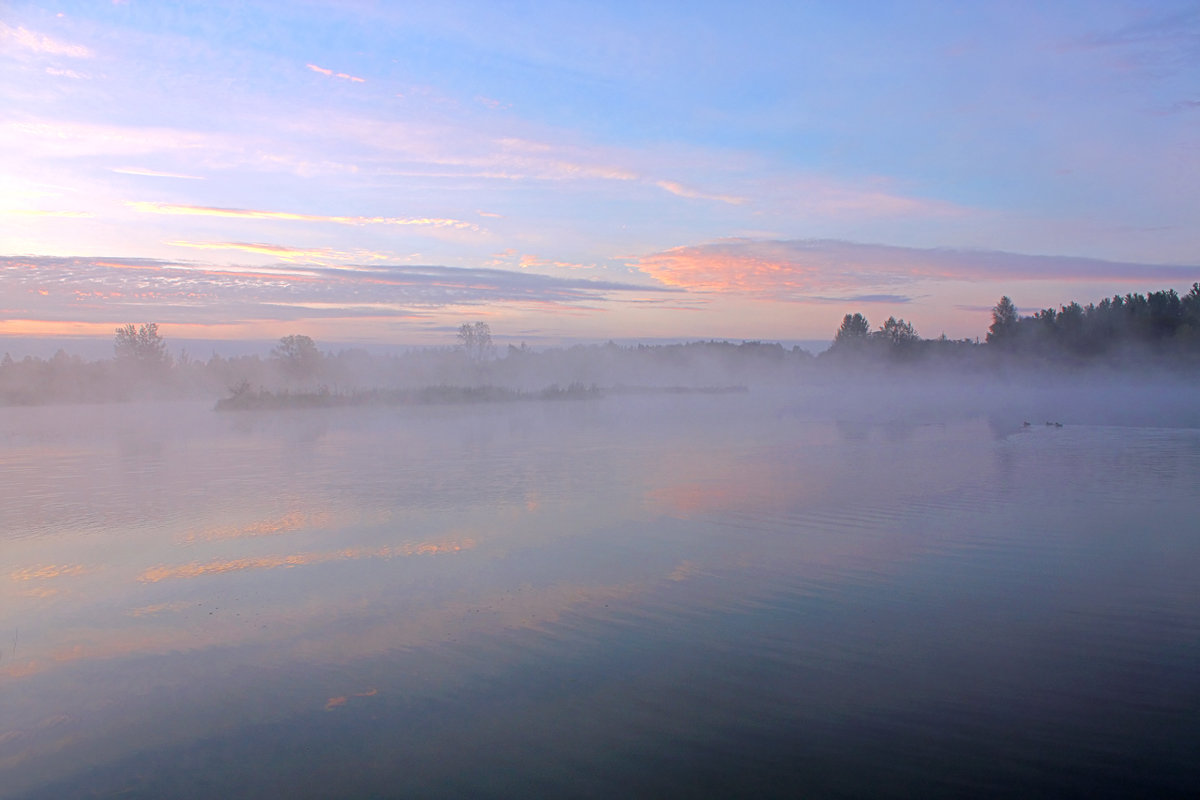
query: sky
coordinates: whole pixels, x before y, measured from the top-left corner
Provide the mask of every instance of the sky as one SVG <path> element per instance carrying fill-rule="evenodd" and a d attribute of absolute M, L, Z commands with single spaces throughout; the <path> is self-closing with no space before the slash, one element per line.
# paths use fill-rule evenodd
<path fill-rule="evenodd" d="M 1200 278 L 1200 3 L 1194 2 L 686 2 L 204 2 L 0 3 L 0 339 L 110 337 L 118 324 L 155 321 L 168 339 L 268 340 L 299 332 L 323 342 L 448 346 L 461 322 L 486 321 L 499 342 L 830 339 L 845 313 L 908 319 L 925 336 L 983 336 L 995 301 L 1008 294 L 1022 313 L 1134 291 L 1186 290 Z"/>

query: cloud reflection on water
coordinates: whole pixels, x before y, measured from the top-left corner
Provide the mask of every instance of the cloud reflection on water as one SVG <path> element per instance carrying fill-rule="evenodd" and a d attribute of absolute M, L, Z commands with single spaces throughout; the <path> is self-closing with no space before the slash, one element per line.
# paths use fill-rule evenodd
<path fill-rule="evenodd" d="M 829 536 L 819 512 L 837 510 L 846 499 L 837 485 L 848 473 L 859 476 L 853 491 L 864 491 L 886 477 L 870 465 L 871 437 L 834 459 L 826 448 L 840 437 L 830 425 L 788 431 L 808 448 L 781 447 L 753 418 L 712 427 L 698 439 L 696 422 L 656 425 L 623 418 L 619 444 L 611 447 L 612 421 L 545 416 L 540 408 L 482 412 L 468 409 L 409 420 L 380 415 L 370 419 L 332 418 L 311 437 L 304 419 L 241 433 L 255 440 L 255 453 L 217 435 L 208 446 L 191 440 L 191 469 L 179 469 L 173 433 L 162 434 L 162 461 L 176 471 L 145 471 L 141 482 L 102 479 L 96 487 L 95 513 L 135 523 L 103 526 L 90 537 L 64 532 L 20 540 L 21 576 L 70 579 L 73 591 L 42 606 L 23 605 L 21 652 L 0 662 L 0 685 L 22 689 L 7 747 L 36 755 L 55 745 L 34 726 L 36 709 L 71 709 L 71 726 L 83 740 L 117 717 L 134 726 L 141 710 L 103 707 L 105 687 L 143 679 L 171 683 L 160 671 L 175 663 L 216 676 L 249 664 L 284 671 L 289 680 L 314 668 L 343 670 L 364 660 L 467 642 L 477 645 L 525 631 L 554 636 L 617 613 L 650 620 L 684 607 L 700 610 L 737 605 L 746 586 L 729 575 L 750 568 L 770 577 L 789 571 L 789 580 L 836 580 L 856 569 L 878 572 L 921 551 L 905 537 L 884 541 L 879 518 Z M 354 706 L 349 687 L 319 694 L 290 692 L 271 713 L 284 715 L 346 697 L 345 710 Z M 943 472 L 958 486 L 969 469 L 958 463 L 897 484 L 883 503 Z M 174 505 L 153 502 L 155 494 L 184 486 L 198 474 L 222 476 L 206 493 L 173 491 Z M 932 429 L 899 445 L 941 447 L 948 436 Z M 49 560 L 65 544 L 79 548 L 76 563 Z M 109 452 L 102 443 L 88 457 L 92 466 L 106 465 Z"/>
<path fill-rule="evenodd" d="M 468 538 L 439 543 L 427 542 L 419 544 L 373 548 L 347 548 L 339 551 L 302 553 L 212 561 L 203 563 L 196 562 L 175 566 L 164 565 L 151 568 L 139 575 L 138 580 L 144 583 L 155 583 L 166 579 L 191 578 L 245 570 L 254 570 L 299 567 L 338 561 L 374 558 L 389 559 L 399 557 L 433 555 L 455 552 L 475 548 L 476 542 Z"/>

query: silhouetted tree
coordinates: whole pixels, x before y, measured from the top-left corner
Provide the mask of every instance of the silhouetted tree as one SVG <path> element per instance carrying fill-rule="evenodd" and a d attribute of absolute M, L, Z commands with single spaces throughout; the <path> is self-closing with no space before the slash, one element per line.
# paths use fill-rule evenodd
<path fill-rule="evenodd" d="M 304 381 L 313 377 L 321 367 L 322 356 L 314 341 L 306 335 L 290 335 L 281 338 L 278 345 L 271 350 L 271 357 L 277 361 L 285 376 L 294 381 Z"/>
<path fill-rule="evenodd" d="M 920 340 L 912 324 L 894 317 L 890 317 L 880 327 L 875 336 L 892 345 L 899 345 Z"/>
<path fill-rule="evenodd" d="M 461 346 L 471 360 L 479 362 L 489 358 L 493 350 L 493 344 L 489 325 L 485 322 L 480 321 L 472 324 L 466 322 L 459 327 L 457 335 Z"/>
<path fill-rule="evenodd" d="M 170 366 L 170 357 L 167 351 L 165 340 L 159 335 L 157 323 L 146 323 L 139 326 L 128 324 L 116 329 L 114 341 L 114 355 L 120 363 L 134 365 L 143 372 L 150 372 L 162 370 Z"/>
<path fill-rule="evenodd" d="M 1002 296 L 997 304 L 992 310 L 992 322 L 985 340 L 990 344 L 1012 339 L 1016 333 L 1019 317 L 1016 307 L 1008 296 Z"/>
<path fill-rule="evenodd" d="M 834 344 L 839 345 L 848 345 L 865 341 L 869 335 L 870 329 L 868 320 L 860 313 L 845 315 L 841 325 L 835 335 Z"/>

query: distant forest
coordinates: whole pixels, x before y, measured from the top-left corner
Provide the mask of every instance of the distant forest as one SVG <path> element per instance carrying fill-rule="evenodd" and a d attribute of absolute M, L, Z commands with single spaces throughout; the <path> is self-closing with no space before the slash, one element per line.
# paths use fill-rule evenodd
<path fill-rule="evenodd" d="M 874 331 L 863 314 L 846 314 L 827 356 L 835 359 L 864 354 L 908 359 L 939 354 L 967 352 L 995 363 L 1000 356 L 1009 364 L 1015 359 L 1031 362 L 1084 363 L 1100 361 L 1195 361 L 1200 355 L 1200 283 L 1194 283 L 1190 291 L 1181 297 L 1174 289 L 1143 294 L 1133 293 L 1082 306 L 1074 301 L 1057 309 L 1049 308 L 1021 317 L 1011 299 L 1004 295 L 992 310 L 992 321 L 983 344 L 975 340 L 922 339 L 908 322 L 891 317 Z"/>
<path fill-rule="evenodd" d="M 891 316 L 875 329 L 862 313 L 846 313 L 829 349 L 816 356 L 799 348 L 761 342 L 698 341 L 684 344 L 619 346 L 613 343 L 533 350 L 523 345 L 496 349 L 487 323 L 462 324 L 453 344 L 380 357 L 357 348 L 325 353 L 308 335 L 284 336 L 266 356 L 192 358 L 185 351 L 173 356 L 156 323 L 127 324 L 115 331 L 112 358 L 88 361 L 60 350 L 50 359 L 13 359 L 7 352 L 0 361 L 0 404 L 15 405 L 68 402 L 112 402 L 138 399 L 223 398 L 227 408 L 344 404 L 371 397 L 412 398 L 430 402 L 591 397 L 602 388 L 621 391 L 652 389 L 718 388 L 794 381 L 797 377 L 858 368 L 914 369 L 921 365 L 985 371 L 1025 367 L 1057 370 L 1101 364 L 1119 368 L 1163 367 L 1178 371 L 1200 371 L 1200 282 L 1183 297 L 1173 290 L 1117 296 L 1084 306 L 1075 302 L 1022 317 L 1009 297 L 1002 297 L 992 310 L 992 322 L 984 339 L 922 338 L 911 323 Z"/>

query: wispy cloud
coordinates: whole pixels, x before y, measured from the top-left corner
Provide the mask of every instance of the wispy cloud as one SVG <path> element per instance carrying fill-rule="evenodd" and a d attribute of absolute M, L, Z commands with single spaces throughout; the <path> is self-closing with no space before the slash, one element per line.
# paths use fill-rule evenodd
<path fill-rule="evenodd" d="M 312 63 L 308 63 L 306 68 L 323 75 L 342 79 L 357 83 L 364 83 L 366 79 L 341 72 L 334 72 L 333 70 L 321 67 Z"/>
<path fill-rule="evenodd" d="M 196 249 L 213 250 L 233 250 L 273 256 L 287 260 L 311 259 L 328 257 L 331 251 L 324 249 L 311 249 L 297 248 L 261 243 L 235 242 L 208 242 L 168 241 L 169 245 Z"/>
<path fill-rule="evenodd" d="M 41 158 L 70 158 L 91 156 L 118 155 L 129 157 L 143 157 L 150 152 L 187 152 L 192 155 L 197 151 L 233 153 L 246 144 L 220 135 L 172 128 L 110 125 L 29 118 L 0 122 L 0 146 L 8 152 L 30 160 Z"/>
<path fill-rule="evenodd" d="M 1158 81 L 1176 74 L 1189 72 L 1194 66 L 1197 41 L 1200 37 L 1200 8 L 1192 4 L 1184 4 L 1185 8 L 1170 8 L 1168 4 L 1159 4 L 1159 8 L 1152 5 L 1127 18 L 1131 21 L 1120 26 L 1087 34 L 1060 45 L 1061 50 L 1093 50 L 1107 53 L 1107 66 L 1117 73 L 1139 75 Z"/>
<path fill-rule="evenodd" d="M 445 218 L 405 217 L 377 217 L 306 214 L 302 213 L 262 210 L 172 204 L 146 201 L 130 201 L 126 204 L 139 212 L 172 215 L 206 216 L 233 218 L 320 222 L 359 226 L 372 225 L 418 226 L 438 228 L 451 228 L 475 231 L 481 230 L 475 224 L 461 220 Z"/>
<path fill-rule="evenodd" d="M 853 220 L 899 218 L 947 219 L 964 217 L 973 213 L 972 209 L 949 202 L 915 195 L 886 177 L 877 176 L 866 179 L 843 179 L 825 175 L 803 174 L 766 182 L 758 199 L 761 204 L 792 218 L 810 219 Z"/>
<path fill-rule="evenodd" d="M 15 28 L 0 21 L 0 42 L 6 43 L 34 53 L 66 56 L 74 58 L 92 58 L 93 52 L 85 46 L 67 43 L 19 26 Z"/>
<path fill-rule="evenodd" d="M 687 198 L 713 200 L 733 205 L 741 205 L 746 202 L 746 198 L 727 195 L 705 193 L 686 187 L 676 181 L 660 180 L 655 182 L 655 185 L 672 194 Z"/>
<path fill-rule="evenodd" d="M 389 121 L 364 117 L 345 117 L 335 120 L 300 119 L 285 123 L 300 137 L 337 135 L 339 141 L 352 142 L 367 151 L 378 165 L 377 174 L 396 176 L 453 179 L 485 178 L 490 180 L 575 182 L 596 181 L 626 183 L 657 188 L 680 197 L 738 205 L 746 201 L 741 197 L 697 187 L 680 181 L 672 175 L 662 175 L 673 167 L 639 151 L 576 143 L 566 131 L 541 131 L 539 136 L 524 132 L 481 130 L 466 124 L 454 125 Z"/>
<path fill-rule="evenodd" d="M 813 302 L 841 304 L 850 303 L 879 304 L 891 305 L 912 303 L 914 298 L 906 295 L 892 294 L 858 294 L 849 296 L 827 297 L 815 296 L 807 299 Z"/>
<path fill-rule="evenodd" d="M 27 567 L 13 570 L 10 574 L 10 578 L 15 581 L 49 580 L 61 577 L 72 577 L 84 575 L 96 570 L 80 564 L 71 564 L 61 565 L 53 564 L 51 565 L 41 565 L 34 567 Z"/>
<path fill-rule="evenodd" d="M 485 264 L 490 267 L 525 269 L 549 267 L 563 269 L 593 269 L 597 265 L 543 258 L 533 254 L 521 253 L 511 248 L 495 254 Z"/>
<path fill-rule="evenodd" d="M 275 244 L 248 242 L 202 242 L 178 240 L 165 242 L 169 245 L 194 249 L 238 251 L 271 256 L 290 262 L 329 264 L 356 262 L 382 262 L 397 259 L 394 254 L 357 248 L 352 250 L 339 250 L 331 248 L 301 248 Z"/>
<path fill-rule="evenodd" d="M 89 212 L 79 211 L 55 210 L 28 209 L 2 209 L 0 214 L 9 215 L 40 217 L 79 218 L 92 216 Z"/>
<path fill-rule="evenodd" d="M 1134 21 L 1115 29 L 1082 37 L 1077 43 L 1082 46 L 1098 48 L 1149 45 L 1158 48 L 1194 48 L 1197 35 L 1200 31 L 1200 10 L 1193 6 L 1188 8 L 1166 12 L 1139 14 Z"/>
<path fill-rule="evenodd" d="M 307 178 L 354 175 L 358 169 L 356 165 L 329 159 L 326 151 L 313 142 L 280 141 L 272 138 L 269 124 L 240 134 L 176 128 L 76 122 L 40 117 L 25 117 L 8 120 L 0 119 L 0 153 L 31 170 L 49 161 L 67 159 L 92 159 L 99 168 L 120 173 L 165 178 L 202 179 L 201 175 L 191 172 L 199 167 L 243 173 L 288 172 Z M 146 159 L 152 154 L 156 163 L 169 164 L 172 157 L 178 159 L 178 168 L 152 169 L 131 165 L 130 161 Z M 119 158 L 115 170 L 106 157 Z"/>
<path fill-rule="evenodd" d="M 829 297 L 828 293 L 909 283 L 920 280 L 966 281 L 985 280 L 1110 280 L 1129 281 L 1162 280 L 1182 281 L 1200 278 L 1200 266 L 1148 264 L 1073 257 L 1020 254 L 999 251 L 911 248 L 830 240 L 762 240 L 734 239 L 694 246 L 679 247 L 637 259 L 635 265 L 665 285 L 703 292 L 739 294 L 786 300 L 841 301 L 845 297 Z M 905 297 L 888 293 L 857 294 L 860 301 L 882 298 L 892 303 Z"/>
<path fill-rule="evenodd" d="M 112 172 L 116 173 L 140 176 L 192 180 L 205 180 L 202 176 L 193 175 L 173 172 L 161 171 L 135 167 L 117 167 L 111 169 Z"/>
<path fill-rule="evenodd" d="M 57 77 L 65 77 L 78 80 L 83 80 L 90 79 L 90 75 L 72 70 L 52 67 L 45 67 L 46 74 Z"/>
<path fill-rule="evenodd" d="M 5 316 L 15 320 L 56 320 L 76 322 L 118 322 L 142 316 L 151 307 L 160 323 L 205 324 L 321 318 L 407 317 L 440 309 L 473 306 L 590 309 L 635 293 L 671 291 L 632 284 L 550 276 L 531 272 L 496 269 L 467 269 L 433 266 L 281 264 L 271 267 L 244 267 L 138 258 L 36 257 L 0 257 L 0 297 L 5 298 Z M 303 248 L 270 247 L 295 253 Z"/>

